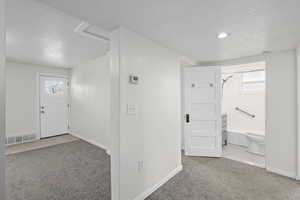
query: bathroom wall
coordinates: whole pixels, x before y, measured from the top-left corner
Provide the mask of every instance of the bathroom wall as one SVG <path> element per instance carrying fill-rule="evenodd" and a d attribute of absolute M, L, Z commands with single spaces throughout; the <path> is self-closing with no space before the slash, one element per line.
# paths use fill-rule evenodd
<path fill-rule="evenodd" d="M 265 90 L 246 92 L 242 90 L 242 73 L 238 72 L 260 69 L 265 69 L 265 62 L 260 62 L 258 63 L 252 63 L 240 65 L 228 66 L 222 67 L 222 80 L 229 76 L 233 76 L 224 84 L 222 102 L 222 112 L 227 114 L 228 120 L 228 128 L 229 134 L 228 139 L 230 143 L 241 145 L 246 145 L 246 141 L 242 134 L 250 132 L 264 135 L 265 129 Z M 255 115 L 255 119 L 240 112 L 234 108 L 238 107 L 250 113 Z M 243 133 L 241 134 L 233 134 L 235 133 Z"/>
<path fill-rule="evenodd" d="M 289 51 L 283 51 L 270 53 L 266 55 L 267 71 L 267 127 L 266 153 L 267 155 L 266 160 L 267 170 L 275 172 L 287 176 L 295 178 L 297 173 L 297 145 L 296 141 L 297 137 L 297 91 L 296 62 L 296 50 L 291 50 Z"/>

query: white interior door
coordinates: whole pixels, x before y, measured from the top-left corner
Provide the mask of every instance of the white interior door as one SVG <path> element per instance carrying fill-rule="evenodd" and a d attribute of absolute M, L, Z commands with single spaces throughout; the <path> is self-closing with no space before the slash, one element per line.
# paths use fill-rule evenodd
<path fill-rule="evenodd" d="M 220 157 L 222 154 L 222 144 L 221 121 L 221 71 L 220 67 L 190 67 L 184 69 L 184 94 L 185 114 L 186 112 L 184 129 L 185 135 L 185 154 L 189 156 L 197 156 Z"/>
<path fill-rule="evenodd" d="M 41 134 L 41 138 L 49 137 L 64 134 L 68 132 L 68 115 L 69 111 L 68 96 L 68 80 L 65 78 L 56 77 L 40 76 L 40 112 Z"/>

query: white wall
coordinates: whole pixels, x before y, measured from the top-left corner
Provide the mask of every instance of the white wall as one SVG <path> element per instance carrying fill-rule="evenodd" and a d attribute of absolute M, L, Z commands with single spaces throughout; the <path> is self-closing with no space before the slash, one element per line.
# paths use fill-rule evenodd
<path fill-rule="evenodd" d="M 117 40 L 119 48 L 112 49 L 119 51 L 120 68 L 120 152 L 120 198 L 125 200 L 142 199 L 153 191 L 155 187 L 181 170 L 181 118 L 180 65 L 180 57 L 168 49 L 167 49 L 126 29 L 121 28 L 114 39 Z M 130 74 L 138 75 L 140 79 L 137 85 L 129 84 L 128 79 Z M 127 105 L 135 105 L 137 109 L 137 115 L 127 115 Z M 143 161 L 143 167 L 139 172 L 138 163 Z"/>
<path fill-rule="evenodd" d="M 4 0 L 0 0 L 0 198 L 1 200 L 5 200 L 5 156 L 4 151 L 5 147 L 4 143 L 5 133 L 5 27 L 4 10 L 5 6 L 4 4 Z"/>
<path fill-rule="evenodd" d="M 233 77 L 231 78 L 224 84 L 222 102 L 222 112 L 227 114 L 228 118 L 228 131 L 231 132 L 244 133 L 250 132 L 264 135 L 265 131 L 265 90 L 258 91 L 254 92 L 246 92 L 242 91 L 242 73 L 237 73 L 237 72 L 250 70 L 265 69 L 264 63 L 253 63 L 248 65 L 238 65 L 222 67 L 222 78 L 224 79 L 227 77 L 232 75 Z M 249 112 L 250 113 L 255 115 L 255 118 L 250 117 L 242 113 L 235 110 L 236 107 L 238 107 Z"/>
<path fill-rule="evenodd" d="M 14 136 L 30 134 L 35 134 L 39 137 L 40 133 L 37 126 L 37 122 L 38 118 L 37 113 L 37 73 L 45 73 L 63 75 L 69 75 L 69 69 L 60 68 L 56 67 L 50 67 L 42 66 L 31 64 L 26 64 L 9 61 L 5 63 L 7 68 L 6 71 L 6 95 L 6 136 Z"/>
<path fill-rule="evenodd" d="M 295 177 L 296 175 L 296 144 L 297 122 L 296 117 L 297 113 L 296 96 L 296 51 L 283 51 L 268 54 L 266 55 L 267 73 L 267 134 L 266 155 L 267 153 L 266 161 L 267 169 L 286 176 Z"/>
<path fill-rule="evenodd" d="M 109 147 L 110 139 L 109 129 L 110 107 L 110 55 L 106 55 L 80 65 L 72 70 L 71 91 L 71 133 L 77 136 L 100 146 L 106 149 Z"/>

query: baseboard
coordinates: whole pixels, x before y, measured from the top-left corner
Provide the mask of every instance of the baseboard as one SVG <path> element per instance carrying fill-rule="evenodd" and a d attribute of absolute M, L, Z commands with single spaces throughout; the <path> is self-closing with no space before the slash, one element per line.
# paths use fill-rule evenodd
<path fill-rule="evenodd" d="M 183 169 L 182 165 L 178 166 L 177 168 L 172 171 L 165 177 L 155 185 L 153 187 L 149 188 L 145 191 L 139 195 L 135 198 L 133 199 L 136 200 L 143 200 L 145 199 L 159 188 L 167 182 L 178 173 Z"/>
<path fill-rule="evenodd" d="M 87 138 L 72 132 L 72 133 L 69 134 L 72 135 L 82 140 L 86 141 L 86 142 L 96 146 L 105 150 L 108 155 L 110 155 L 110 150 L 104 145 L 97 142 L 91 140 Z"/>
<path fill-rule="evenodd" d="M 297 179 L 297 178 L 296 174 L 291 172 L 275 168 L 269 167 L 267 167 L 266 170 L 273 173 L 288 177 L 293 179 Z"/>

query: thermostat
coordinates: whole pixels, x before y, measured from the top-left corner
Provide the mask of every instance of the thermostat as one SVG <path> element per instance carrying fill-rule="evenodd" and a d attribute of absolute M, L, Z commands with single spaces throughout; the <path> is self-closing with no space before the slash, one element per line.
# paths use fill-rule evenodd
<path fill-rule="evenodd" d="M 130 75 L 129 80 L 130 83 L 133 84 L 138 84 L 139 80 L 139 77 L 135 75 Z"/>

